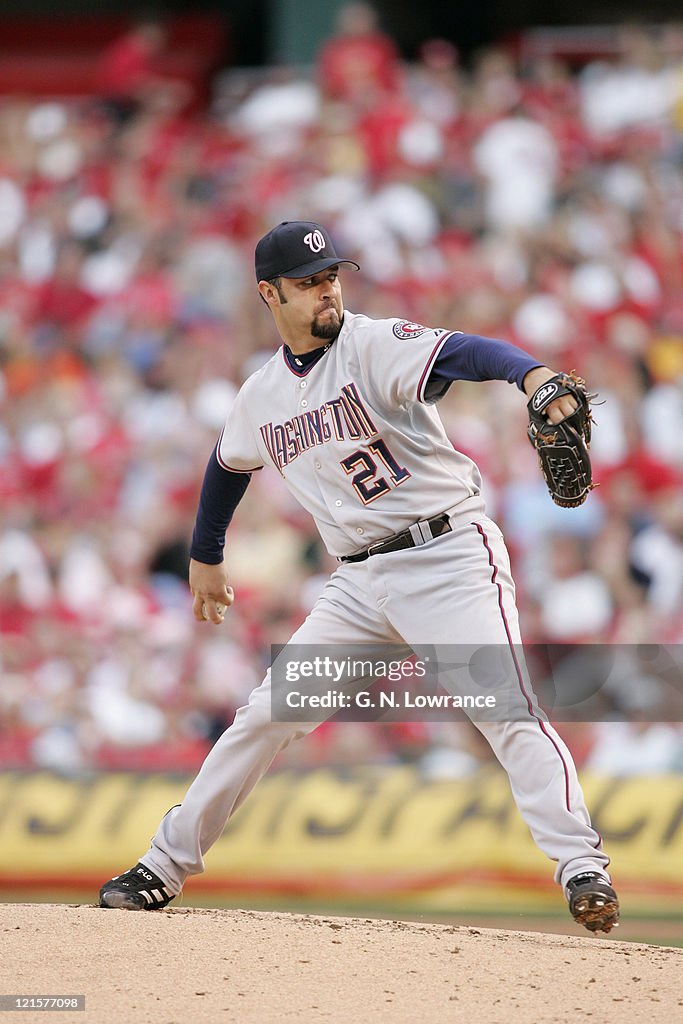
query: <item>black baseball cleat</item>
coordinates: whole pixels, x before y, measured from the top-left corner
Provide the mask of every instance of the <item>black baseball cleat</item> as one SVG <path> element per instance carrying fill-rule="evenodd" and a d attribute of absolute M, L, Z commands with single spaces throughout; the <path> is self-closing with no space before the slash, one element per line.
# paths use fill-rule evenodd
<path fill-rule="evenodd" d="M 105 908 L 132 910 L 152 910 L 164 908 L 175 898 L 175 894 L 171 893 L 162 880 L 142 863 L 138 863 L 135 867 L 105 883 L 99 892 L 99 906 Z"/>
<path fill-rule="evenodd" d="M 576 922 L 593 932 L 602 931 L 608 933 L 613 927 L 618 927 L 620 912 L 617 894 L 605 877 L 595 872 L 584 872 L 575 876 L 567 882 L 566 890 L 570 911 Z"/>

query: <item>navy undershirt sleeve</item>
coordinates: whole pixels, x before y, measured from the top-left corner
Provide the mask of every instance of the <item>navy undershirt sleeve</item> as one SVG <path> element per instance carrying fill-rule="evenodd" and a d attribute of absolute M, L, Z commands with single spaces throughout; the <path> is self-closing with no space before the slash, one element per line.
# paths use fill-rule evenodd
<path fill-rule="evenodd" d="M 240 501 L 244 495 L 252 474 L 228 471 L 222 468 L 217 460 L 217 445 L 209 458 L 201 490 L 190 552 L 191 558 L 206 564 L 218 564 L 223 561 L 226 530 Z"/>
<path fill-rule="evenodd" d="M 448 337 L 436 359 L 430 375 L 430 381 L 448 381 L 461 380 L 480 381 L 500 379 L 514 383 L 523 391 L 523 377 L 533 368 L 545 365 L 518 347 L 507 342 L 482 336 L 455 333 Z"/>

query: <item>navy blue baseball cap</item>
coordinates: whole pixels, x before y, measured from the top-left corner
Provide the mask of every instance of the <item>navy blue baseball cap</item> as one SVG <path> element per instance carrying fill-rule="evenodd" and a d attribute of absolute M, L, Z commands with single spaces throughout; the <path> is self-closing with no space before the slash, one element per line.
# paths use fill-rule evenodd
<path fill-rule="evenodd" d="M 351 260 L 338 256 L 328 233 L 325 228 L 315 222 L 299 221 L 286 221 L 279 224 L 258 241 L 255 252 L 255 267 L 257 281 L 265 280 L 269 281 L 276 277 L 297 278 L 309 277 L 331 266 L 342 263 L 352 265 L 356 270 L 360 269 L 358 264 Z"/>

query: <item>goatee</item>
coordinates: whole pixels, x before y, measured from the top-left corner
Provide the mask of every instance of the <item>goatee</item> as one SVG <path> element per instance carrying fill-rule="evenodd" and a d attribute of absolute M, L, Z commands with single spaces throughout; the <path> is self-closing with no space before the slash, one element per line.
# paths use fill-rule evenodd
<path fill-rule="evenodd" d="M 311 324 L 310 334 L 314 337 L 328 341 L 335 340 L 341 329 L 341 323 L 337 320 L 331 319 L 321 323 L 315 317 Z"/>

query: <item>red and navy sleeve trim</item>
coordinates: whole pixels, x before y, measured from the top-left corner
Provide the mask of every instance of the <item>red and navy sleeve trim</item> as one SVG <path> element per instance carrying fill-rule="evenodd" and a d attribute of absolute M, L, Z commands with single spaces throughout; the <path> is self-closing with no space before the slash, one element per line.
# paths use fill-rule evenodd
<path fill-rule="evenodd" d="M 216 459 L 219 465 L 225 470 L 232 473 L 245 473 L 250 474 L 262 469 L 264 466 L 259 466 L 246 469 L 239 469 L 232 467 L 223 460 L 220 453 L 220 449 L 224 433 L 224 427 L 219 437 L 215 450 Z"/>
<path fill-rule="evenodd" d="M 417 393 L 418 401 L 425 402 L 425 389 L 435 362 L 441 350 L 448 339 L 455 332 L 445 331 L 439 337 L 428 359 L 418 383 Z"/>

